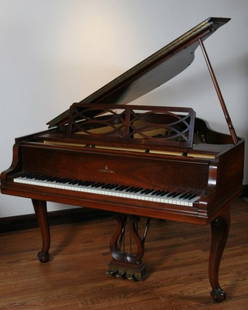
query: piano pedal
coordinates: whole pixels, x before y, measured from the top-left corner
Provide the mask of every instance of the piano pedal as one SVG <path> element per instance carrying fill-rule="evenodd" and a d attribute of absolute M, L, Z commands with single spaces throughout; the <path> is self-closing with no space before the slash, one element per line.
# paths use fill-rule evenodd
<path fill-rule="evenodd" d="M 131 281 L 135 281 L 134 282 L 138 281 L 138 280 L 135 275 L 136 274 L 129 274 L 131 273 L 127 274 L 127 279 Z"/>
<path fill-rule="evenodd" d="M 107 275 L 111 277 L 115 277 L 115 276 L 117 272 L 118 271 L 108 270 L 106 271 L 106 275 Z"/>
<path fill-rule="evenodd" d="M 106 274 L 111 277 L 115 278 L 124 279 L 126 278 L 126 271 L 122 269 L 111 269 L 107 271 Z"/>
<path fill-rule="evenodd" d="M 109 270 L 105 273 L 110 276 L 121 279 L 126 279 L 134 281 L 140 281 L 145 279 L 148 275 L 146 271 L 145 266 L 143 263 L 139 264 L 134 264 L 112 260 L 110 264 L 109 265 Z"/>
<path fill-rule="evenodd" d="M 126 279 L 126 272 L 124 271 L 119 271 L 117 272 L 115 277 L 118 278 L 122 279 Z"/>

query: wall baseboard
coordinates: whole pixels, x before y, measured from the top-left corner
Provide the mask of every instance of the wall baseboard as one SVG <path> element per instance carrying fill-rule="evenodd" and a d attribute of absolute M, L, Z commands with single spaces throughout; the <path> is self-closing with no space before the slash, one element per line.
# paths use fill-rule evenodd
<path fill-rule="evenodd" d="M 100 210 L 91 209 L 85 208 L 76 208 L 74 209 L 67 209 L 49 212 L 49 225 L 55 225 L 82 222 L 86 220 L 94 219 L 103 217 L 107 217 L 112 215 L 112 213 Z M 1 218 L 0 221 L 0 233 L 28 229 L 34 228 L 38 226 L 35 214 L 29 214 L 27 215 L 16 216 Z"/>
<path fill-rule="evenodd" d="M 244 184 L 246 185 L 243 185 L 243 189 L 241 194 L 241 198 L 248 198 L 248 184 Z"/>

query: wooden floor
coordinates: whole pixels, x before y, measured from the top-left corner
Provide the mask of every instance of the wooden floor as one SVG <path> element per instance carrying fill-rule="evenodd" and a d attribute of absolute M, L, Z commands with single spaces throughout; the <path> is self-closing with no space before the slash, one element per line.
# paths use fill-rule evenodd
<path fill-rule="evenodd" d="M 228 299 L 220 304 L 214 304 L 209 297 L 210 289 L 207 276 L 207 269 L 209 242 L 209 231 L 207 226 L 202 226 L 153 220 L 146 247 L 145 262 L 149 267 L 150 275 L 144 282 L 134 282 L 109 278 L 105 274 L 106 266 L 110 259 L 108 243 L 112 233 L 113 223 L 112 219 L 93 220 L 79 224 L 55 226 L 51 227 L 52 237 L 52 261 L 46 264 L 41 264 L 35 259 L 40 243 L 40 237 L 38 229 L 33 229 L 0 234 L 0 310 L 38 310 L 42 309 L 71 310 L 81 309 L 94 310 L 98 309 L 109 310 L 143 310 L 150 309 L 183 310 L 220 309 L 231 310 L 248 309 L 248 202 L 238 201 L 232 206 L 232 223 L 230 235 L 221 266 L 221 284 L 228 294 Z"/>

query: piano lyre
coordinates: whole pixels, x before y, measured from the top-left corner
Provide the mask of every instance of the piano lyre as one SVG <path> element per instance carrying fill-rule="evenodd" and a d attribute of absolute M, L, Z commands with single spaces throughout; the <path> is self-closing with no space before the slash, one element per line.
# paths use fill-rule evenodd
<path fill-rule="evenodd" d="M 49 122 L 49 130 L 15 139 L 12 166 L 1 174 L 1 191 L 5 194 L 31 198 L 40 226 L 42 237 L 42 248 L 38 255 L 40 262 L 49 261 L 50 234 L 47 219 L 46 201 L 50 201 L 116 212 L 117 227 L 110 242 L 112 257 L 108 271 L 111 276 L 140 280 L 148 276 L 143 262 L 144 246 L 151 218 L 165 219 L 198 224 L 210 224 L 212 232 L 209 263 L 209 278 L 212 289 L 211 296 L 216 301 L 225 300 L 225 293 L 219 284 L 218 276 L 220 262 L 228 234 L 229 226 L 229 206 L 233 199 L 239 195 L 242 185 L 244 146 L 244 140 L 237 137 L 204 46 L 204 40 L 230 19 L 227 18 L 209 18 L 80 102 L 72 104 L 71 108 Z M 195 49 L 200 46 L 203 53 L 225 116 L 230 134 L 224 134 L 211 130 L 203 120 L 197 118 L 192 108 L 180 107 L 126 105 L 132 101 L 154 89 L 178 74 L 193 62 Z M 141 222 L 144 222 L 144 230 L 138 229 Z M 128 233 L 130 248 L 125 242 Z"/>

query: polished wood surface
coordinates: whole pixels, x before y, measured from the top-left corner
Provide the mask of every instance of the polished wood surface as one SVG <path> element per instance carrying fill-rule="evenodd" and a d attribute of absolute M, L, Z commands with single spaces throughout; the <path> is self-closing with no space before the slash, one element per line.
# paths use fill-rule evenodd
<path fill-rule="evenodd" d="M 78 104 L 74 103 L 70 109 L 69 121 L 67 126 L 60 126 L 59 128 L 66 138 L 76 137 L 80 134 L 81 143 L 89 144 L 108 143 L 124 143 L 137 146 L 142 145 L 142 146 L 149 145 L 149 150 L 154 144 L 162 148 L 173 146 L 181 148 L 192 148 L 194 131 L 195 113 L 192 108 L 178 107 L 166 107 L 158 106 L 103 104 L 86 105 L 82 103 Z M 102 111 L 100 115 L 97 111 Z"/>
<path fill-rule="evenodd" d="M 50 227 L 53 238 L 51 246 L 51 261 L 46 264 L 39 263 L 36 259 L 36 254 L 40 240 L 40 234 L 38 229 L 33 229 L 15 232 L 0 234 L 1 246 L 0 256 L 1 260 L 0 271 L 0 310 L 82 310 L 151 310 L 189 310 L 246 310 L 248 302 L 248 271 L 247 267 L 248 259 L 248 249 L 247 245 L 248 235 L 248 202 L 236 201 L 231 208 L 232 223 L 229 237 L 222 262 L 220 279 L 229 297 L 225 302 L 215 305 L 209 297 L 209 288 L 207 274 L 207 265 L 210 237 L 208 227 L 189 224 L 155 220 L 151 222 L 151 229 L 147 239 L 145 262 L 149 265 L 150 276 L 143 282 L 121 281 L 106 277 L 105 272 L 109 259 L 108 243 L 113 231 L 114 219 L 92 220 L 87 222 Z"/>
<path fill-rule="evenodd" d="M 228 205 L 217 218 L 215 218 L 211 223 L 211 244 L 209 262 L 209 278 L 212 289 L 211 294 L 214 300 L 218 302 L 222 301 L 227 297 L 224 291 L 221 287 L 219 283 L 219 269 L 221 260 L 223 253 L 227 240 L 229 232 L 230 224 L 230 209 Z"/>
<path fill-rule="evenodd" d="M 38 252 L 38 258 L 41 262 L 45 263 L 49 261 L 50 238 L 50 233 L 48 221 L 47 210 L 47 206 L 46 201 L 37 200 L 33 199 L 32 201 L 34 209 L 38 222 L 38 224 L 40 228 L 42 239 L 42 245 L 41 250 L 42 251 Z"/>

